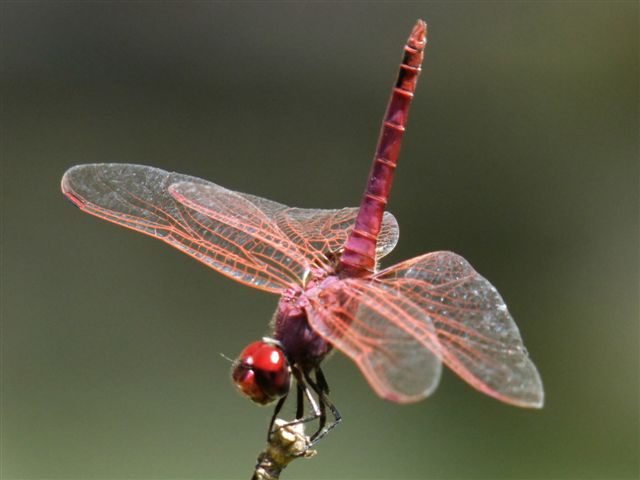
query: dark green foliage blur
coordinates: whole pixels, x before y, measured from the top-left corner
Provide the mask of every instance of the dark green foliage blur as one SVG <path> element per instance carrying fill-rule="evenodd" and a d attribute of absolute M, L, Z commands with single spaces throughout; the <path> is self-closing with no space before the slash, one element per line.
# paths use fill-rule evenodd
<path fill-rule="evenodd" d="M 510 307 L 545 384 L 547 399 L 543 411 L 524 411 L 482 396 L 447 370 L 436 394 L 422 403 L 402 407 L 377 398 L 354 365 L 337 353 L 324 367 L 345 422 L 320 444 L 317 458 L 295 462 L 282 478 L 541 478 L 638 478 L 638 461 L 638 264 L 638 2 L 319 3 L 3 2 L 0 6 L 2 237 L 2 479 L 248 478 L 265 436 L 270 409 L 256 407 L 236 393 L 229 380 L 230 364 L 219 353 L 233 358 L 246 344 L 266 334 L 277 298 L 230 281 L 161 243 L 83 214 L 66 202 L 59 191 L 60 176 L 72 164 L 96 162 L 141 163 L 203 177 L 225 186 L 301 207 L 333 208 L 358 205 L 380 124 L 406 36 L 419 16 L 429 23 L 429 45 L 389 206 L 401 225 L 400 243 L 384 265 L 437 249 L 459 252 L 497 286 Z"/>

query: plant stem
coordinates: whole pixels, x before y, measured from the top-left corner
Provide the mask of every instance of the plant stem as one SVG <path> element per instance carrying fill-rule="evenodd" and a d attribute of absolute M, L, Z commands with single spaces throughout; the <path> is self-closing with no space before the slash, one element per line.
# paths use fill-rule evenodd
<path fill-rule="evenodd" d="M 258 456 L 258 462 L 255 467 L 251 480 L 275 480 L 279 479 L 280 474 L 289 463 L 297 458 L 308 458 L 316 454 L 316 450 L 310 450 L 310 441 L 304 432 L 304 425 L 301 423 L 291 425 L 283 419 L 276 419 L 273 432 L 270 434 L 267 446 L 263 452 Z"/>

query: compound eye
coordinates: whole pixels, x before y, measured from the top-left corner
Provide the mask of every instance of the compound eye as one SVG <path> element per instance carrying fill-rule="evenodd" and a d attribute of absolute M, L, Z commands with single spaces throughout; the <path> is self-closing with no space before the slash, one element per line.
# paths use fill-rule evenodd
<path fill-rule="evenodd" d="M 269 397 L 257 382 L 255 372 L 249 367 L 242 364 L 239 364 L 234 367 L 232 374 L 232 379 L 241 392 L 249 397 L 254 402 L 264 405 L 270 403 L 273 399 Z"/>
<path fill-rule="evenodd" d="M 288 393 L 290 385 L 290 374 L 288 362 L 281 348 L 274 344 L 262 341 L 258 341 L 251 344 L 242 351 L 234 366 L 232 377 L 233 381 L 241 391 L 255 402 L 261 404 L 267 404 Z"/>

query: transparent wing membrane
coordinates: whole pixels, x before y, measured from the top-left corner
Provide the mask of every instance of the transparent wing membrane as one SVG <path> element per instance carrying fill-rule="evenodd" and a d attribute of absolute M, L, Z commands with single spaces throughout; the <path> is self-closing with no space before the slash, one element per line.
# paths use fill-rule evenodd
<path fill-rule="evenodd" d="M 255 196 L 229 190 L 208 181 L 151 167 L 127 164 L 90 164 L 73 167 L 66 172 L 62 180 L 62 190 L 73 203 L 85 212 L 162 240 L 231 278 L 259 289 L 279 293 L 290 286 L 302 283 L 309 269 L 315 264 L 332 265 L 334 254 L 339 251 L 353 226 L 358 209 L 320 210 L 291 208 L 279 203 Z M 391 214 L 386 214 L 380 239 L 379 256 L 387 255 L 397 242 L 398 234 L 397 222 Z"/>
<path fill-rule="evenodd" d="M 418 401 L 429 395 L 437 386 L 442 371 L 436 332 L 428 316 L 413 302 L 383 285 L 362 279 L 347 279 L 333 283 L 310 298 L 311 306 L 308 310 L 309 321 L 315 331 L 328 340 L 356 363 L 376 393 L 383 398 L 402 403 Z"/>
<path fill-rule="evenodd" d="M 382 282 L 417 305 L 431 320 L 435 329 L 440 347 L 440 355 L 444 363 L 471 385 L 482 392 L 506 402 L 520 406 L 540 408 L 545 400 L 540 377 L 523 344 L 519 331 L 499 293 L 488 281 L 477 273 L 464 258 L 450 252 L 433 252 L 404 262 L 376 274 L 375 279 Z"/>
<path fill-rule="evenodd" d="M 228 213 L 234 207 L 249 208 L 250 200 L 209 182 L 194 177 L 173 173 L 150 167 L 124 164 L 94 164 L 74 167 L 67 171 L 62 180 L 62 190 L 73 203 L 86 212 L 112 222 L 141 232 L 160 239 L 233 279 L 267 291 L 279 293 L 301 276 L 306 266 L 299 261 L 290 260 L 285 267 L 267 260 L 272 254 L 266 245 L 260 245 L 256 236 L 240 227 L 236 218 Z M 169 192 L 170 186 L 185 182 L 209 186 L 216 189 L 221 197 L 228 201 L 227 209 L 214 219 L 175 200 Z M 299 259 L 299 251 L 293 250 L 290 257 Z"/>
<path fill-rule="evenodd" d="M 441 360 L 468 383 L 480 391 L 505 402 L 520 406 L 539 408 L 543 405 L 544 395 L 540 377 L 523 344 L 518 329 L 496 289 L 461 257 L 449 252 L 435 252 L 418 257 L 389 268 L 365 279 L 346 279 L 336 281 L 310 295 L 309 322 L 316 331 L 352 359 L 359 367 L 375 391 L 384 398 L 398 402 L 416 401 L 430 394 L 438 384 Z"/>
<path fill-rule="evenodd" d="M 326 210 L 291 208 L 279 212 L 275 217 L 278 225 L 284 233 L 310 255 L 314 252 L 339 252 L 353 229 L 359 208 L 352 207 L 335 210 Z M 399 228 L 395 218 L 390 212 L 385 212 L 381 229 L 378 239 L 376 251 L 378 260 L 392 251 L 398 242 Z"/>

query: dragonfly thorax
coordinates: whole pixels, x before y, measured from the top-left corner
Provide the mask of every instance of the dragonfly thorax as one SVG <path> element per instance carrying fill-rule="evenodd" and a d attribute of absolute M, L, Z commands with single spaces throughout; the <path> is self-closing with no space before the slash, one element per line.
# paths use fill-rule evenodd
<path fill-rule="evenodd" d="M 313 330 L 308 321 L 307 310 L 309 306 L 308 296 L 313 295 L 316 290 L 323 288 L 324 284 L 331 281 L 334 277 L 325 275 L 325 278 L 308 282 L 305 289 L 293 288 L 284 293 L 280 299 L 273 323 L 273 336 L 280 344 L 291 364 L 300 366 L 303 371 L 307 371 L 318 365 L 322 360 L 332 349 L 332 345 Z"/>

